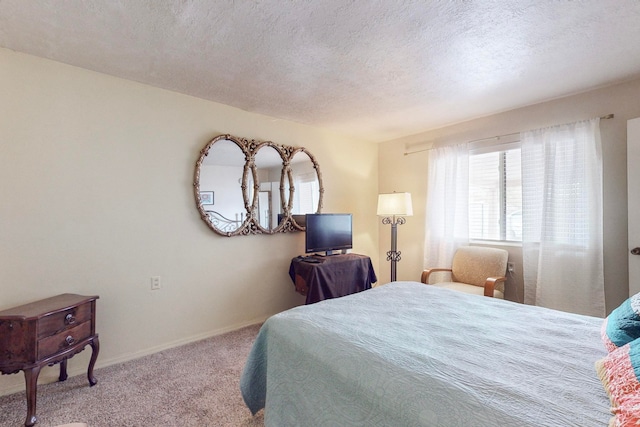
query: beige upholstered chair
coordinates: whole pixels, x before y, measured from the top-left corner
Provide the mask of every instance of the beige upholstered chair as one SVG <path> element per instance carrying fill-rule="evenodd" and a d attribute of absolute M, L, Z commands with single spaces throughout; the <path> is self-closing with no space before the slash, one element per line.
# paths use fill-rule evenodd
<path fill-rule="evenodd" d="M 435 283 L 433 285 L 479 295 L 504 299 L 504 286 L 508 257 L 508 252 L 502 249 L 473 246 L 463 246 L 458 249 L 454 256 L 451 268 L 434 268 L 423 271 L 421 279 L 422 283 L 429 284 L 429 277 L 431 273 L 441 271 L 451 272 L 451 281 Z"/>

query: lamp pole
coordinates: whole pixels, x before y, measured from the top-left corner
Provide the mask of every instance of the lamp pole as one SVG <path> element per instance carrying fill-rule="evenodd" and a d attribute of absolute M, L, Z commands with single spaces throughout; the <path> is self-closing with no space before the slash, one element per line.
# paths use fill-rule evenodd
<path fill-rule="evenodd" d="M 391 261 L 391 282 L 396 281 L 396 265 L 401 259 L 401 252 L 397 250 L 397 225 L 405 224 L 406 220 L 402 217 L 396 217 L 395 215 L 391 217 L 384 217 L 382 220 L 382 224 L 391 224 L 391 250 L 387 252 L 387 261 Z"/>

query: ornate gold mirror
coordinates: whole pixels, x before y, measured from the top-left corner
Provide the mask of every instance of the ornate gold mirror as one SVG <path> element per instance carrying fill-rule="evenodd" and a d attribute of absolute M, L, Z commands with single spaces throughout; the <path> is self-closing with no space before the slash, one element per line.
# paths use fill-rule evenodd
<path fill-rule="evenodd" d="M 201 151 L 195 168 L 194 189 L 197 207 L 201 217 L 214 232 L 226 236 L 249 234 L 271 234 L 299 230 L 304 230 L 304 214 L 309 213 L 320 213 L 322 205 L 323 188 L 319 166 L 314 157 L 305 148 L 279 145 L 269 141 L 262 142 L 226 135 L 219 135 L 211 140 Z"/>
<path fill-rule="evenodd" d="M 203 149 L 196 165 L 195 192 L 198 208 L 202 217 L 210 228 L 220 234 L 229 236 L 240 234 L 248 227 L 250 219 L 247 213 L 251 201 L 247 199 L 245 189 L 250 179 L 250 171 L 247 161 L 249 154 L 242 142 L 228 135 L 221 135 L 209 142 Z"/>

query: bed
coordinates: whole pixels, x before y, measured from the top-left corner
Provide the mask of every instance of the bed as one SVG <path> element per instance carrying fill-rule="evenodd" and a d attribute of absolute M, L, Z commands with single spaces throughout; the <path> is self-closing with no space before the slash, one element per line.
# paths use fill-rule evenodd
<path fill-rule="evenodd" d="M 265 407 L 265 426 L 517 426 L 521 427 L 562 426 L 605 427 L 611 417 L 609 400 L 595 371 L 594 362 L 607 354 L 599 333 L 603 319 L 573 314 L 463 293 L 413 282 L 393 282 L 357 294 L 291 309 L 271 317 L 263 325 L 248 357 L 241 379 L 241 391 L 246 404 L 254 414 Z"/>

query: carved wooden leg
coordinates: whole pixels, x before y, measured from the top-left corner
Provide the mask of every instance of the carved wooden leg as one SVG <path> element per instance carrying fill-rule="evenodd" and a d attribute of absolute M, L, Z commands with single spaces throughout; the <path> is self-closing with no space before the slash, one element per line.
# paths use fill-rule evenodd
<path fill-rule="evenodd" d="M 95 337 L 90 343 L 92 350 L 92 354 L 88 368 L 88 374 L 87 372 L 88 380 L 91 387 L 98 383 L 93 373 L 94 368 L 98 355 L 100 346 L 98 337 Z"/>
<path fill-rule="evenodd" d="M 37 422 L 36 411 L 37 383 L 38 378 L 41 367 L 36 365 L 35 367 L 24 370 L 26 387 L 27 407 L 27 416 L 25 422 L 25 427 L 31 427 Z"/>
<path fill-rule="evenodd" d="M 59 381 L 64 381 L 68 378 L 67 371 L 67 359 L 64 359 L 64 360 L 60 362 L 60 370 Z"/>

